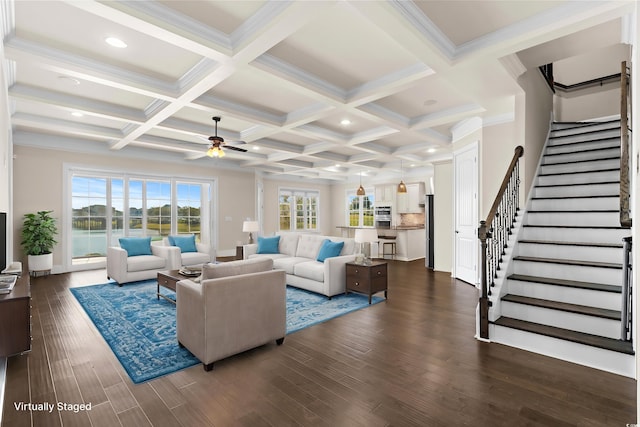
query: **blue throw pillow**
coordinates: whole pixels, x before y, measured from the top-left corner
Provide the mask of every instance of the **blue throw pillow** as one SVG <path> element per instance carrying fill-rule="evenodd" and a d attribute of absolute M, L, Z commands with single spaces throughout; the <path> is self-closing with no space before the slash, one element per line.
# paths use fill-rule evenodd
<path fill-rule="evenodd" d="M 258 236 L 258 243 L 257 254 L 279 254 L 279 244 L 280 236 L 268 237 L 264 237 Z"/>
<path fill-rule="evenodd" d="M 342 250 L 344 245 L 344 241 L 338 242 L 334 242 L 328 239 L 324 240 L 318 255 L 317 257 L 317 261 L 324 262 L 326 258 L 334 257 L 339 256 Z"/>
<path fill-rule="evenodd" d="M 119 239 L 120 247 L 126 250 L 129 257 L 135 256 L 146 255 L 152 255 L 151 246 L 151 237 L 121 237 Z"/>
<path fill-rule="evenodd" d="M 197 252 L 197 249 L 195 241 L 195 235 L 191 235 L 183 236 L 168 236 L 168 241 L 171 246 L 175 246 L 179 247 L 182 253 L 193 252 Z"/>

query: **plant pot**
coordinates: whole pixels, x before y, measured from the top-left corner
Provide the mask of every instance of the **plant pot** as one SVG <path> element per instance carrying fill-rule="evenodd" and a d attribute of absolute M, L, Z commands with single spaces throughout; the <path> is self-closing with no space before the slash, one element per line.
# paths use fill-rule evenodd
<path fill-rule="evenodd" d="M 53 264 L 53 253 L 38 255 L 28 255 L 28 268 L 30 273 L 48 273 L 51 271 Z"/>

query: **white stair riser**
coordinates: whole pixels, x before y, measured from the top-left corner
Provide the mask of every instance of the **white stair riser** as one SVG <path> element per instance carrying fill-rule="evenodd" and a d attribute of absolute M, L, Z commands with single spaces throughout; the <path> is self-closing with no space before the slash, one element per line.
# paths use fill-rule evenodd
<path fill-rule="evenodd" d="M 620 128 L 615 129 L 603 130 L 596 133 L 590 134 L 586 132 L 582 133 L 575 133 L 571 135 L 552 137 L 549 142 L 550 146 L 566 143 L 575 142 L 590 141 L 614 137 L 620 137 Z"/>
<path fill-rule="evenodd" d="M 547 146 L 545 154 L 573 153 L 588 150 L 606 148 L 615 148 L 620 149 L 620 138 L 612 138 L 608 139 L 586 142 L 563 144 L 559 144 L 552 146 Z"/>
<path fill-rule="evenodd" d="M 571 265 L 566 265 L 551 263 L 515 260 L 514 267 L 514 274 L 578 281 L 615 285 L 621 285 L 622 281 L 622 269 L 607 268 L 599 267 L 590 267 Z"/>
<path fill-rule="evenodd" d="M 554 212 L 531 212 L 527 213 L 526 224 L 531 225 L 557 225 L 574 226 L 611 226 L 615 227 L 620 225 L 619 216 L 618 212 L 594 212 L 585 211 L 576 213 Z"/>
<path fill-rule="evenodd" d="M 600 197 L 598 198 L 566 198 L 544 199 L 532 199 L 531 202 L 530 209 L 535 211 L 546 210 L 583 210 L 587 211 L 608 210 L 619 210 L 619 197 Z"/>
<path fill-rule="evenodd" d="M 600 172 L 592 172 L 573 174 L 550 175 L 546 176 L 544 175 L 538 176 L 537 185 L 552 185 L 575 184 L 586 184 L 602 182 L 614 182 L 620 180 L 620 171 L 619 170 L 615 170 Z"/>
<path fill-rule="evenodd" d="M 519 242 L 516 247 L 518 256 L 527 256 L 557 259 L 566 259 L 598 262 L 623 263 L 623 248 L 618 248 L 587 246 L 544 244 Z"/>
<path fill-rule="evenodd" d="M 623 237 L 630 236 L 630 230 L 620 229 L 615 230 L 607 229 L 585 229 L 579 228 L 575 229 L 563 228 L 529 227 L 524 227 L 523 233 L 521 238 L 527 240 L 548 240 L 566 242 L 583 242 L 587 241 L 592 242 L 621 244 Z"/>
<path fill-rule="evenodd" d="M 616 339 L 620 337 L 621 330 L 620 321 L 585 315 L 558 310 L 555 310 L 523 304 L 515 303 L 503 300 L 501 304 L 503 316 L 550 326 L 552 326 Z"/>
<path fill-rule="evenodd" d="M 536 282 L 529 282 L 517 280 L 507 280 L 508 293 L 523 296 L 557 301 L 562 302 L 595 307 L 599 307 L 604 309 L 619 310 L 622 304 L 620 293 L 608 292 L 564 286 L 553 285 Z"/>
<path fill-rule="evenodd" d="M 631 378 L 635 378 L 635 356 L 607 350 L 537 334 L 521 331 L 516 329 L 493 325 L 490 325 L 490 336 L 492 341 L 529 351 L 610 372 Z"/>
<path fill-rule="evenodd" d="M 615 148 L 610 148 L 594 151 L 583 151 L 568 153 L 558 154 L 550 156 L 544 156 L 542 164 L 547 165 L 556 164 L 566 162 L 571 162 L 589 160 L 595 160 L 613 157 L 620 155 L 620 147 Z"/>
<path fill-rule="evenodd" d="M 608 123 L 603 123 L 573 126 L 567 126 L 556 128 L 554 124 L 552 127 L 551 136 L 553 137 L 570 135 L 583 134 L 588 132 L 592 132 L 604 130 L 619 130 L 620 126 L 619 122 L 606 122 Z"/>
<path fill-rule="evenodd" d="M 611 183 L 607 184 L 601 183 L 593 183 L 595 184 L 583 185 L 567 185 L 548 187 L 534 187 L 534 197 L 582 197 L 589 196 L 612 195 L 614 196 L 619 194 L 620 188 L 620 183 Z"/>

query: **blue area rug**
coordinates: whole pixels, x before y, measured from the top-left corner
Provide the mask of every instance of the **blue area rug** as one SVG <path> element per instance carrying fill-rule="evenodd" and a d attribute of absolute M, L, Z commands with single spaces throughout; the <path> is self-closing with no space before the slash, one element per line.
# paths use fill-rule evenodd
<path fill-rule="evenodd" d="M 162 298 L 156 299 L 157 280 L 149 280 L 129 284 L 119 287 L 113 282 L 70 289 L 108 344 L 134 383 L 141 383 L 185 368 L 201 362 L 187 350 L 179 347 L 176 337 L 175 305 Z M 321 295 L 287 286 L 287 334 L 291 333 L 365 307 L 369 306 L 367 296 L 356 294 L 334 296 L 331 300 Z M 161 292 L 168 297 L 175 300 L 175 293 L 162 287 Z M 380 302 L 384 298 L 373 296 L 372 304 Z"/>

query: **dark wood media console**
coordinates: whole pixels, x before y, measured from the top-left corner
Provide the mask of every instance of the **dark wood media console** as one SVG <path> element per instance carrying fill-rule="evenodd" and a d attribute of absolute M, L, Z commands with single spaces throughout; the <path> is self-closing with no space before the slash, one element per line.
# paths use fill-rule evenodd
<path fill-rule="evenodd" d="M 31 350 L 31 304 L 30 281 L 28 273 L 18 278 L 12 292 L 0 296 L 0 357 L 5 357 L 25 352 Z"/>

